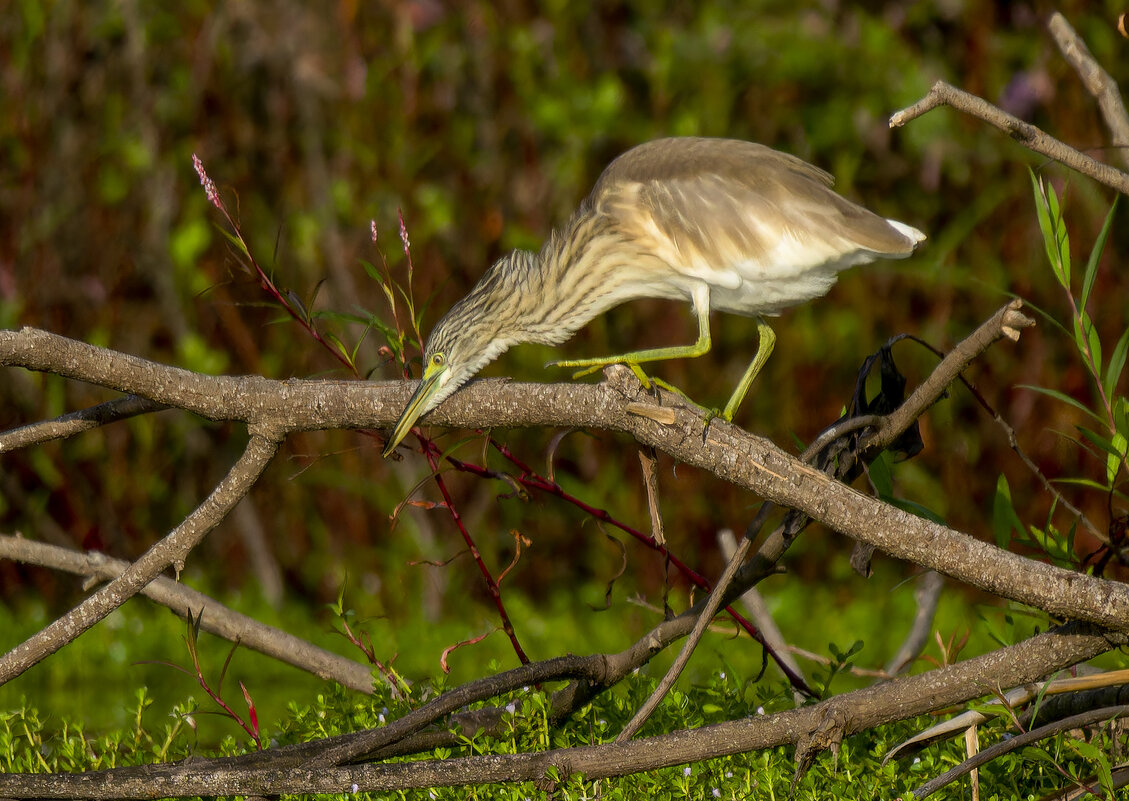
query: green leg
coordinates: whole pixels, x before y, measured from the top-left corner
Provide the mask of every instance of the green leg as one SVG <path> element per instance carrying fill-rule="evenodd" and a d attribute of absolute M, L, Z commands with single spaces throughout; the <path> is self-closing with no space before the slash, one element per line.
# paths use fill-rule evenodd
<path fill-rule="evenodd" d="M 697 357 L 709 352 L 711 345 L 711 339 L 709 325 L 709 311 L 708 298 L 696 304 L 699 327 L 699 335 L 697 341 L 690 345 L 668 347 L 638 351 L 617 355 L 587 359 L 550 362 L 548 366 L 573 367 L 585 368 L 572 375 L 574 379 L 596 372 L 610 364 L 623 364 L 629 367 L 646 387 L 650 388 L 650 381 L 638 366 L 642 363 L 671 359 Z"/>
<path fill-rule="evenodd" d="M 722 413 L 723 418 L 727 421 L 731 422 L 737 410 L 747 393 L 751 385 L 770 356 L 774 348 L 776 338 L 774 333 L 763 318 L 758 318 L 758 351 L 740 381 Z"/>

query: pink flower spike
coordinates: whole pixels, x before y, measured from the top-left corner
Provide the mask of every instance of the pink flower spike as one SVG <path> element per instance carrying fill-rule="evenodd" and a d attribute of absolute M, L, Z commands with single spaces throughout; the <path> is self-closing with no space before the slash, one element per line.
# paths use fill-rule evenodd
<path fill-rule="evenodd" d="M 195 153 L 192 156 L 194 168 L 198 175 L 201 183 L 204 187 L 208 201 L 218 209 L 222 209 L 221 202 L 214 181 L 207 175 L 202 162 Z"/>
<path fill-rule="evenodd" d="M 399 220 L 400 224 L 400 233 L 405 253 L 410 257 L 410 243 L 407 228 L 403 216 L 402 209 L 398 209 Z"/>
<path fill-rule="evenodd" d="M 375 220 L 370 220 L 371 237 L 371 241 L 376 245 L 378 241 L 378 232 Z"/>

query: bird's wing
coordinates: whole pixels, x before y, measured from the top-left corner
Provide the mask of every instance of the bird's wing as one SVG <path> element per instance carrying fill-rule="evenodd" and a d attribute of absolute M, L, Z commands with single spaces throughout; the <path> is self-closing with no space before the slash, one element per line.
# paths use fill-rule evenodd
<path fill-rule="evenodd" d="M 718 285 L 737 285 L 743 280 L 781 280 L 820 268 L 840 269 L 878 257 L 909 256 L 921 235 L 907 226 L 894 227 L 890 222 L 839 196 L 831 188 L 831 175 L 799 159 L 753 143 L 710 139 L 667 139 L 634 148 L 612 163 L 598 181 L 590 200 L 597 210 L 610 216 L 625 235 L 676 268 Z"/>

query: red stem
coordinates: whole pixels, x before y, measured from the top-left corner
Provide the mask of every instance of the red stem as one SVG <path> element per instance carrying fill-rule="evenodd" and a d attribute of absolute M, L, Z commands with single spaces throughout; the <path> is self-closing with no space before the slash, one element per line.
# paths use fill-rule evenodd
<path fill-rule="evenodd" d="M 521 647 L 501 596 L 499 586 L 484 562 L 475 542 L 464 525 L 438 469 L 438 451 L 431 441 L 421 435 L 417 435 L 427 458 L 435 481 L 443 497 L 453 521 L 462 535 L 473 557 L 481 572 L 499 613 L 503 629 L 509 638 L 522 665 L 529 663 L 529 659 Z"/>

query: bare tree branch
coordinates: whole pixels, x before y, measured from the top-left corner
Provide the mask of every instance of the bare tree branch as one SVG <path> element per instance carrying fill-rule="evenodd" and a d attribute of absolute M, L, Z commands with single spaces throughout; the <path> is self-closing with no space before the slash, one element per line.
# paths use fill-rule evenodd
<path fill-rule="evenodd" d="M 214 599 L 169 578 L 158 577 L 141 590 L 141 594 L 185 617 L 190 613 L 199 617 L 202 629 L 325 679 L 335 681 L 357 692 L 371 694 L 373 690 L 372 668 L 326 650 L 274 627 L 269 626 L 228 608 Z M 130 563 L 97 553 L 84 553 L 15 536 L 0 535 L 0 558 L 38 565 L 100 580 L 114 580 L 128 569 Z"/>
<path fill-rule="evenodd" d="M 175 566 L 179 572 L 187 555 L 227 514 L 249 491 L 270 462 L 279 447 L 279 439 L 253 434 L 239 460 L 205 500 L 176 528 L 154 545 L 115 579 L 67 613 L 0 658 L 0 684 L 5 683 L 72 641 L 146 586 L 168 567 Z"/>
<path fill-rule="evenodd" d="M 885 672 L 889 675 L 896 675 L 904 671 L 920 654 L 928 641 L 941 593 L 944 587 L 944 579 L 937 573 L 930 571 L 918 578 L 918 586 L 915 592 L 917 609 L 911 629 L 897 653 L 886 665 Z"/>
<path fill-rule="evenodd" d="M 434 422 L 452 425 L 568 425 L 601 427 L 629 433 L 638 440 L 746 488 L 781 505 L 795 509 L 859 540 L 998 594 L 1065 616 L 1101 623 L 1123 631 L 1129 627 L 1129 592 L 1122 586 L 1024 559 L 861 495 L 758 438 L 722 421 L 713 421 L 705 438 L 699 410 L 685 407 L 675 395 L 663 394 L 664 415 L 640 415 L 631 408 L 654 403 L 625 370 L 612 369 L 603 385 L 524 385 L 493 381 L 474 382 L 432 413 Z M 198 376 L 26 328 L 18 332 L 0 332 L 0 363 L 52 371 L 142 395 L 152 393 L 159 403 L 187 408 L 208 418 L 245 420 L 253 431 L 270 432 L 271 445 L 289 431 L 329 428 L 379 428 L 393 422 L 412 388 L 412 384 L 305 381 L 272 382 L 265 379 Z M 701 610 L 696 608 L 657 627 L 650 637 L 618 655 L 596 657 L 587 685 L 597 689 L 627 663 L 650 658 L 658 642 L 669 642 L 689 631 Z M 1013 337 L 1026 319 L 1015 304 L 1008 304 L 942 363 L 948 381 L 980 352 L 1002 337 Z M 362 733 L 347 746 L 331 751 L 337 757 L 358 755 L 357 749 L 374 744 L 373 734 Z M 911 400 L 924 411 L 948 385 L 939 378 L 921 398 Z M 586 690 L 574 687 L 571 697 L 582 697 Z"/>
<path fill-rule="evenodd" d="M 931 373 L 895 411 L 883 417 L 876 433 L 864 441 L 864 449 L 880 451 L 892 443 L 939 398 L 970 364 L 995 342 L 1002 338 L 1017 342 L 1022 329 L 1036 325 L 1034 321 L 1022 313 L 1022 300 L 1013 300 L 998 311 L 949 352 Z"/>
<path fill-rule="evenodd" d="M 1129 588 L 1021 557 L 858 493 L 759 438 L 723 421 L 713 420 L 703 441 L 703 422 L 698 410 L 686 407 L 676 395 L 663 392 L 662 403 L 676 412 L 671 426 L 625 410 L 628 402 L 645 403 L 651 398 L 625 369 L 611 368 L 608 381 L 599 385 L 565 384 L 521 384 L 492 380 L 473 382 L 438 407 L 428 418 L 434 424 L 456 426 L 590 426 L 623 432 L 688 464 L 709 471 L 780 506 L 798 510 L 835 530 L 899 558 L 942 573 L 1002 597 L 1034 606 L 1060 617 L 1086 620 L 1120 630 L 1129 630 Z M 280 437 L 282 432 L 331 428 L 382 428 L 396 420 L 415 382 L 360 383 L 201 376 L 26 328 L 16 332 L 0 332 L 0 363 L 56 372 L 185 408 L 211 419 L 240 419 Z M 1011 303 L 989 320 L 994 336 L 973 336 L 981 348 L 1017 330 L 1009 326 Z M 934 401 L 923 397 L 923 407 Z"/>
<path fill-rule="evenodd" d="M 351 734 L 325 741 L 277 748 L 238 757 L 189 761 L 77 774 L 0 774 L 0 795 L 48 798 L 139 798 L 196 795 L 270 795 L 293 792 L 376 792 L 419 787 L 542 780 L 549 768 L 557 768 L 563 776 L 580 772 L 590 779 L 612 777 L 802 741 L 830 722 L 843 737 L 882 723 L 907 718 L 933 709 L 962 702 L 983 693 L 985 686 L 1011 686 L 1027 683 L 1128 642 L 1125 637 L 1084 624 L 1070 624 L 1015 645 L 941 669 L 841 695 L 816 705 L 639 740 L 529 754 L 486 755 L 434 761 L 338 766 L 311 765 L 309 761 L 316 748 L 357 737 Z M 512 686 L 509 675 L 520 672 L 526 682 L 534 664 L 491 678 Z"/>
<path fill-rule="evenodd" d="M 67 438 L 94 428 L 141 414 L 158 411 L 167 407 L 148 399 L 131 395 L 61 416 L 55 420 L 27 425 L 5 432 L 0 439 L 0 453 L 11 451 L 54 440 Z"/>
<path fill-rule="evenodd" d="M 1129 175 L 1086 155 L 981 98 L 959 89 L 943 81 L 938 81 L 923 99 L 891 116 L 890 127 L 899 127 L 940 106 L 947 105 L 993 125 L 1029 149 L 1050 158 L 1123 194 L 1129 194 Z"/>
<path fill-rule="evenodd" d="M 977 768 L 1006 753 L 1062 732 L 1093 725 L 1113 718 L 1122 717 L 1129 713 L 1129 704 L 1088 711 L 1026 732 L 1021 732 L 978 753 L 952 769 L 915 789 L 912 796 L 917 799 L 925 798 L 961 776 Z M 1129 775 L 1122 777 L 1129 780 Z"/>
<path fill-rule="evenodd" d="M 1113 146 L 1119 149 L 1122 160 L 1129 164 L 1129 116 L 1116 81 L 1093 57 L 1085 43 L 1061 13 L 1055 11 L 1049 19 L 1047 27 L 1064 58 L 1070 63 L 1091 95 L 1097 100 L 1103 118 L 1110 132 Z"/>

